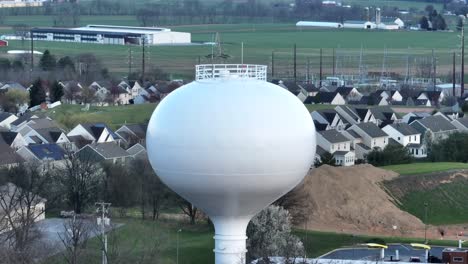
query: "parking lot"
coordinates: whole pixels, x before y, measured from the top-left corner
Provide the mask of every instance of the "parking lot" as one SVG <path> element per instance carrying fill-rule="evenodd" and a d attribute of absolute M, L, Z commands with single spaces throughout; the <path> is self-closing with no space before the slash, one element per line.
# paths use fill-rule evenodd
<path fill-rule="evenodd" d="M 326 259 L 336 259 L 359 260 L 369 260 L 374 261 L 380 259 L 380 249 L 372 249 L 364 247 L 357 247 L 355 248 L 343 248 L 334 250 L 320 257 Z M 419 257 L 423 263 L 425 259 L 425 251 L 418 249 L 413 249 L 410 245 L 404 244 L 390 244 L 386 250 L 385 248 L 385 260 L 388 261 L 395 258 L 397 249 L 399 252 L 399 257 L 400 261 L 404 261 L 409 262 L 411 257 Z M 430 251 L 430 255 L 441 259 L 442 255 L 442 250 L 447 247 L 433 246 Z"/>

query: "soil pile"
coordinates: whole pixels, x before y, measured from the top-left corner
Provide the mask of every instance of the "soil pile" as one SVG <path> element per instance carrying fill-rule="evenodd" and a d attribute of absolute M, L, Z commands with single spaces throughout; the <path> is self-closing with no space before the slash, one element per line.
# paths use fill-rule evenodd
<path fill-rule="evenodd" d="M 305 206 L 308 208 L 307 227 L 311 229 L 337 231 L 349 233 L 366 234 L 407 235 L 424 229 L 424 224 L 416 217 L 399 209 L 395 204 L 391 196 L 387 194 L 381 182 L 398 177 L 397 173 L 377 168 L 370 165 L 359 165 L 351 167 L 333 167 L 325 165 L 311 171 L 306 177 L 298 191 L 307 193 L 309 203 Z"/>

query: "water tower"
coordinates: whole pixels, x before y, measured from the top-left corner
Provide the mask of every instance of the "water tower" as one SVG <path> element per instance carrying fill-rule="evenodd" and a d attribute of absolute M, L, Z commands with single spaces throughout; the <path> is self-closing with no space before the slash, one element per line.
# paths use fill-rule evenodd
<path fill-rule="evenodd" d="M 251 218 L 261 210 L 296 186 L 307 173 L 313 161 L 316 148 L 315 129 L 310 114 L 302 103 L 290 92 L 276 85 L 266 82 L 266 65 L 198 65 L 195 81 L 176 90 L 162 100 L 155 110 L 150 120 L 147 135 L 147 146 L 149 159 L 153 168 L 159 177 L 173 190 L 209 215 L 215 227 L 215 264 L 232 264 L 245 263 L 246 243 L 246 228 Z"/>

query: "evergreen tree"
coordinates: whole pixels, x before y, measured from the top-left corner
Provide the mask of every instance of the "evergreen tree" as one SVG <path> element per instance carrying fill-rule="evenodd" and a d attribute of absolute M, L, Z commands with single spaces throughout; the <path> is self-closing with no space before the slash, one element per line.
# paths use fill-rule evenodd
<path fill-rule="evenodd" d="M 65 56 L 65 57 L 60 58 L 57 63 L 57 66 L 62 69 L 67 69 L 65 68 L 71 69 L 74 73 L 75 69 L 75 65 L 73 61 L 69 56 Z"/>
<path fill-rule="evenodd" d="M 64 94 L 63 87 L 56 81 L 54 81 L 51 86 L 50 89 L 50 96 L 51 102 L 53 102 L 60 101 Z"/>
<path fill-rule="evenodd" d="M 30 89 L 30 107 L 37 106 L 35 105 L 39 105 L 44 102 L 45 102 L 46 96 L 45 92 L 42 86 L 42 81 L 39 77 L 32 85 Z"/>
<path fill-rule="evenodd" d="M 50 54 L 50 50 L 46 50 L 42 56 L 39 63 L 41 69 L 45 71 L 51 71 L 55 69 L 56 67 L 56 60 L 54 56 Z"/>
<path fill-rule="evenodd" d="M 429 22 L 426 16 L 422 16 L 424 17 L 421 17 L 419 24 L 420 24 L 420 28 L 422 29 L 429 30 Z"/>

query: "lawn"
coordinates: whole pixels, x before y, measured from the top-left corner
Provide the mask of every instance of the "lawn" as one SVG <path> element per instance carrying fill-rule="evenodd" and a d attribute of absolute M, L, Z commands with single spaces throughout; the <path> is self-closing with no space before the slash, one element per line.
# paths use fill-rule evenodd
<path fill-rule="evenodd" d="M 61 124 L 65 128 L 70 129 L 80 123 L 100 122 L 104 122 L 112 128 L 115 129 L 124 124 L 131 123 L 147 123 L 156 106 L 155 104 L 143 104 L 139 105 L 116 106 L 104 107 L 90 107 L 89 111 L 82 111 L 83 106 L 75 105 L 63 105 L 49 110 L 45 113 Z"/>
<path fill-rule="evenodd" d="M 292 77 L 293 45 L 297 43 L 297 60 L 298 78 L 305 78 L 307 61 L 309 58 L 311 75 L 316 78 L 319 71 L 319 52 L 323 48 L 323 74 L 330 74 L 333 66 L 333 51 L 335 47 L 337 71 L 339 75 L 356 73 L 359 63 L 361 46 L 363 50 L 362 64 L 370 71 L 381 72 L 384 48 L 388 49 L 386 61 L 388 70 L 405 74 L 408 58 L 411 54 L 410 67 L 411 72 L 418 72 L 417 65 L 422 58 L 427 59 L 434 48 L 437 59 L 439 72 L 444 73 L 451 69 L 451 52 L 458 49 L 459 40 L 456 32 L 370 31 L 346 29 L 299 29 L 292 24 L 241 24 L 170 26 L 173 30 L 192 32 L 192 42 L 212 42 L 215 33 L 219 32 L 223 52 L 231 57 L 224 61 L 230 63 L 239 63 L 241 59 L 241 43 L 244 42 L 244 62 L 271 66 L 271 56 L 274 51 L 276 77 Z M 213 51 L 211 45 L 190 45 L 188 46 L 152 46 L 147 49 L 148 64 L 163 68 L 176 77 L 192 77 L 195 63 L 211 63 L 210 57 L 205 57 Z M 126 46 L 53 42 L 35 41 L 35 49 L 43 52 L 46 48 L 58 57 L 88 52 L 95 53 L 112 72 L 123 74 L 127 73 L 130 47 Z M 82 17 L 82 23 L 121 24 L 135 25 L 134 17 L 119 17 L 105 16 L 101 20 L 94 17 Z M 30 16 L 32 17 L 7 17 L 7 23 L 20 21 L 32 25 L 48 24 L 48 17 Z M 7 56 L 5 51 L 13 49 L 28 49 L 29 42 L 10 41 L 10 47 L 0 48 L 0 56 Z M 131 47 L 134 69 L 141 69 L 141 47 Z"/>
<path fill-rule="evenodd" d="M 204 223 L 200 223 L 194 226 L 173 222 L 155 222 L 148 220 L 144 221 L 132 219 L 120 219 L 116 221 L 126 224 L 112 233 L 109 237 L 109 248 L 114 248 L 119 250 L 124 259 L 123 263 L 133 263 L 142 256 L 150 254 L 151 245 L 155 243 L 160 243 L 158 256 L 161 256 L 161 263 L 176 263 L 177 230 L 182 229 L 179 235 L 179 263 L 190 264 L 206 263 L 207 264 L 214 263 L 214 256 L 213 252 L 214 242 L 213 237 L 214 233 L 212 228 Z M 301 239 L 305 245 L 308 257 L 317 257 L 336 248 L 366 242 L 376 238 L 375 237 L 365 236 L 355 236 L 347 234 L 328 233 L 322 232 L 297 230 L 295 232 Z M 100 257 L 99 244 L 98 239 L 92 239 L 88 245 L 87 254 L 87 263 L 96 263 Z M 386 243 L 401 242 L 422 242 L 423 239 L 391 238 L 378 238 L 383 239 Z M 64 263 L 62 256 L 56 256 L 47 260 L 45 263 L 58 264 Z M 431 244 L 456 246 L 454 241 L 430 241 Z M 143 263 L 155 263 L 154 259 L 143 261 Z"/>
<path fill-rule="evenodd" d="M 397 165 L 392 165 L 380 167 L 380 168 L 394 171 L 402 175 L 406 175 L 423 174 L 434 172 L 444 171 L 456 169 L 468 169 L 468 163 L 448 162 L 437 162 L 433 163 L 427 162 L 422 163 L 416 163 Z"/>

